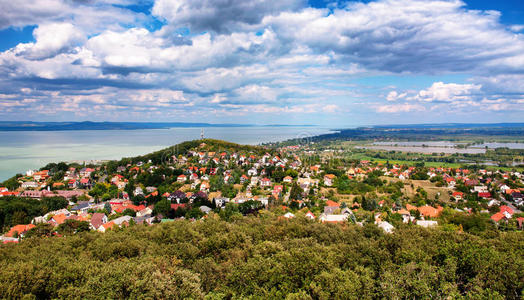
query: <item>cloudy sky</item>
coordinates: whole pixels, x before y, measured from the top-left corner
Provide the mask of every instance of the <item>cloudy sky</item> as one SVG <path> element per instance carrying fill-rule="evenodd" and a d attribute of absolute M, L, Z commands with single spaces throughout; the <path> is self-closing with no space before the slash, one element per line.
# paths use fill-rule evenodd
<path fill-rule="evenodd" d="M 521 1 L 393 0 L 350 2 L 287 0 L 44 0 L 24 1 L 0 0 L 0 120 L 65 121 L 155 121 L 277 124 L 316 124 L 332 126 L 456 122 L 524 122 L 524 5 Z"/>

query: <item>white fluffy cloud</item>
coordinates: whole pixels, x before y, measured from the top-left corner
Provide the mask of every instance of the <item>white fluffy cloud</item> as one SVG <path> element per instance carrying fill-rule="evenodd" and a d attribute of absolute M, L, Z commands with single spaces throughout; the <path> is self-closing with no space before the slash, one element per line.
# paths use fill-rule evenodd
<path fill-rule="evenodd" d="M 50 24 L 46 24 L 40 25 L 34 30 L 33 34 L 36 40 L 36 43 L 29 45 L 26 50 L 21 53 L 31 60 L 40 60 L 50 58 L 62 53 L 70 51 L 75 47 L 82 44 L 86 39 L 82 32 L 69 23 L 52 23 Z"/>
<path fill-rule="evenodd" d="M 416 96 L 412 97 L 412 99 L 429 102 L 434 101 L 443 101 L 448 102 L 460 100 L 470 100 L 474 95 L 479 93 L 482 85 L 468 84 L 461 84 L 451 83 L 435 82 L 432 86 L 427 89 L 420 91 Z"/>
<path fill-rule="evenodd" d="M 333 114 L 342 111 L 348 112 L 415 113 L 426 110 L 449 109 L 464 111 L 472 107 L 506 111 L 519 105 L 519 99 L 524 99 L 524 35 L 519 33 L 520 25 L 509 26 L 500 24 L 498 12 L 469 10 L 464 2 L 457 0 L 378 0 L 367 3 L 353 2 L 322 9 L 308 7 L 305 0 L 270 1 L 266 0 L 155 0 L 150 13 L 137 13 L 126 8 L 133 0 L 79 1 L 61 0 L 10 1 L 0 0 L 3 9 L 0 13 L 0 27 L 38 25 L 33 33 L 35 43 L 27 42 L 0 53 L 0 94 L 10 95 L 2 100 L 7 106 L 30 110 L 55 105 L 55 110 L 84 111 L 90 108 L 136 112 L 161 111 L 163 107 L 173 111 L 214 111 L 227 114 L 253 112 L 268 114 L 274 113 Z M 431 85 L 407 84 L 405 89 L 394 88 L 386 80 L 396 77 L 430 75 L 436 78 Z M 466 83 L 453 83 L 437 77 L 463 73 L 470 78 Z M 154 31 L 147 21 L 158 19 Z M 375 83 L 372 76 L 380 77 Z"/>

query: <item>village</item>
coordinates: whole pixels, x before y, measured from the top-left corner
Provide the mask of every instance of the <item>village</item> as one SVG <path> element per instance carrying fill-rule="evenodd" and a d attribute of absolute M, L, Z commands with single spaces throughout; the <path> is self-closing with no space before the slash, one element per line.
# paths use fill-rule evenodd
<path fill-rule="evenodd" d="M 414 166 L 378 163 L 366 160 L 350 161 L 333 159 L 300 146 L 285 147 L 274 149 L 259 147 L 237 147 L 233 144 L 225 144 L 204 140 L 183 152 L 146 160 L 134 159 L 88 166 L 53 164 L 41 170 L 30 170 L 17 179 L 17 188 L 0 187 L 0 197 L 31 199 L 39 200 L 56 197 L 67 200 L 61 209 L 45 211 L 42 215 L 25 215 L 26 222 L 11 224 L 4 223 L 4 232 L 0 239 L 4 243 L 17 242 L 29 235 L 61 235 L 90 230 L 103 232 L 129 226 L 172 222 L 178 219 L 200 220 L 214 216 L 230 219 L 241 215 L 257 215 L 266 211 L 283 220 L 299 217 L 322 223 L 357 224 L 374 223 L 386 233 L 393 233 L 398 226 L 440 227 L 456 231 L 469 230 L 467 218 L 479 218 L 497 230 L 522 230 L 524 220 L 523 207 L 524 175 L 518 172 L 497 170 Z"/>

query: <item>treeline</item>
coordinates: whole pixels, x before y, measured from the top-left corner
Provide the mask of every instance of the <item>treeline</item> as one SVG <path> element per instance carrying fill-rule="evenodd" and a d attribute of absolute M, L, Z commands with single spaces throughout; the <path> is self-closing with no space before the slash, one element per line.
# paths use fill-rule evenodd
<path fill-rule="evenodd" d="M 106 233 L 86 232 L 63 238 L 29 238 L 16 245 L 0 246 L 0 298 L 135 299 L 233 299 L 247 297 L 270 299 L 416 299 L 424 298 L 521 299 L 524 285 L 524 234 L 516 232 L 499 233 L 494 231 L 483 236 L 410 226 L 399 227 L 394 234 L 385 234 L 374 225 L 329 225 L 316 223 L 301 217 L 290 220 L 281 220 L 267 213 L 259 217 L 233 218 L 231 222 L 226 222 L 214 215 L 203 221 L 191 222 L 183 220 L 149 227 L 138 225 Z"/>
<path fill-rule="evenodd" d="M 51 211 L 67 208 L 68 202 L 64 197 L 45 197 L 40 200 L 10 196 L 7 197 L 0 197 L 0 229 L 4 232 L 14 225 L 23 224 L 29 224 L 34 217 L 41 216 Z"/>
<path fill-rule="evenodd" d="M 444 137 L 449 140 L 456 140 L 466 138 L 474 138 L 479 137 L 494 136 L 498 137 L 503 136 L 520 137 L 524 137 L 524 127 L 516 127 L 470 128 L 392 128 L 384 127 L 382 128 L 366 128 L 344 129 L 334 133 L 321 135 L 310 138 L 312 141 L 319 142 L 326 140 L 345 139 L 361 140 L 376 139 L 383 140 L 392 139 L 400 141 L 411 141 L 422 140 L 427 141 L 436 140 L 440 140 Z"/>

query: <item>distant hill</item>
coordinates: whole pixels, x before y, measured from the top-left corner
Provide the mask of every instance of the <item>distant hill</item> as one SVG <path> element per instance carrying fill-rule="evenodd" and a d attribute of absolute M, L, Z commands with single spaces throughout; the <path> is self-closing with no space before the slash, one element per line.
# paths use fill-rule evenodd
<path fill-rule="evenodd" d="M 79 122 L 43 122 L 21 121 L 0 121 L 0 131 L 63 131 L 86 130 L 128 130 L 151 129 L 184 128 L 196 128 L 223 127 L 286 127 L 295 126 L 306 127 L 315 125 L 297 125 L 275 124 L 264 125 L 250 124 L 216 123 L 217 124 L 209 123 L 172 122 L 93 122 L 89 121 Z"/>
<path fill-rule="evenodd" d="M 21 122 L 0 121 L 0 131 L 60 131 L 83 130 L 127 130 L 150 129 L 184 128 L 191 127 L 249 127 L 255 125 L 237 124 L 222 124 L 200 123 L 167 122 L 163 123 L 151 122 L 79 122 Z"/>

